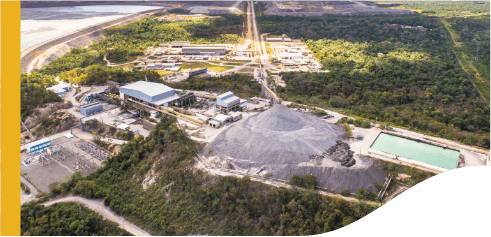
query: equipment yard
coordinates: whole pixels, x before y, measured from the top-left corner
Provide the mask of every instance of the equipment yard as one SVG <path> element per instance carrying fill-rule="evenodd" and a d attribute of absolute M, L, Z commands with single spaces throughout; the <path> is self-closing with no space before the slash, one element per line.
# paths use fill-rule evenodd
<path fill-rule="evenodd" d="M 63 182 L 67 181 L 66 177 L 71 175 L 76 171 L 80 171 L 85 176 L 93 172 L 97 169 L 102 166 L 102 162 L 106 160 L 110 154 L 109 152 L 104 150 L 93 143 L 77 137 L 68 138 L 63 136 L 52 140 L 52 148 L 48 152 L 31 155 L 25 152 L 21 152 L 21 172 L 31 183 L 44 192 L 49 192 L 49 184 L 56 182 Z"/>

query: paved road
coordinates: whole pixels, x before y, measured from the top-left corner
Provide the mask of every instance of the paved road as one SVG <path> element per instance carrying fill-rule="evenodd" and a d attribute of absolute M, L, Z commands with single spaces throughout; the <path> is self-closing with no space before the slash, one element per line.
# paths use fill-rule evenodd
<path fill-rule="evenodd" d="M 101 215 L 105 218 L 114 222 L 118 223 L 121 228 L 126 230 L 136 236 L 151 236 L 151 234 L 140 228 L 128 221 L 123 217 L 116 214 L 103 204 L 103 200 L 99 200 L 89 199 L 77 196 L 67 196 L 62 198 L 54 200 L 49 201 L 41 204 L 41 205 L 48 206 L 55 204 L 53 203 L 68 202 L 76 202 L 82 204 L 87 207 L 91 209 Z"/>

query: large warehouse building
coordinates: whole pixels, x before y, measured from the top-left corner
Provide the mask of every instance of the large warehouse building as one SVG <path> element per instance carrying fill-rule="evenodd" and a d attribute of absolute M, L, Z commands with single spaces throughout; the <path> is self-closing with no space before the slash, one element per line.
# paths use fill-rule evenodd
<path fill-rule="evenodd" d="M 191 93 L 180 96 L 176 94 L 174 89 L 163 84 L 159 83 L 149 82 L 143 81 L 139 81 L 134 83 L 120 87 L 120 96 L 122 100 L 132 100 L 149 105 L 153 107 L 157 107 L 161 106 L 168 107 L 173 105 L 180 106 L 186 105 L 194 102 L 195 99 L 194 94 Z"/>
<path fill-rule="evenodd" d="M 182 49 L 182 54 L 189 55 L 223 55 L 227 53 L 228 51 L 226 47 L 224 46 L 203 45 L 197 45 L 195 46 L 183 46 Z"/>
<path fill-rule="evenodd" d="M 174 89 L 163 84 L 143 81 L 139 81 L 125 86 L 120 87 L 120 95 L 123 100 L 129 98 L 135 100 L 139 102 L 146 102 L 153 105 L 158 106 L 163 106 L 168 107 L 169 102 L 181 98 L 176 94 Z"/>

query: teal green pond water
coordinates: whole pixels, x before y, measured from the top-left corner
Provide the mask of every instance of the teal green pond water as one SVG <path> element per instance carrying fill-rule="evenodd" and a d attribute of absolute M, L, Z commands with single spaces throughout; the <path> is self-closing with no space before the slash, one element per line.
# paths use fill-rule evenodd
<path fill-rule="evenodd" d="M 383 133 L 381 133 L 371 147 L 373 149 L 399 156 L 407 158 L 429 164 L 448 169 L 455 169 L 457 165 L 459 155 L 459 151 L 448 149 L 430 144 Z"/>

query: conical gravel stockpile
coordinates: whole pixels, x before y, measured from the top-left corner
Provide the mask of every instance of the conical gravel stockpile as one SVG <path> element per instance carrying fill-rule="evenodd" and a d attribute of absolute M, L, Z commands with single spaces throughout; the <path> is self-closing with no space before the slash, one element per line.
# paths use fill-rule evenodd
<path fill-rule="evenodd" d="M 228 159 L 239 168 L 267 172 L 271 173 L 273 177 L 287 180 L 294 175 L 305 175 L 312 174 L 316 176 L 320 187 L 341 191 L 345 189 L 355 192 L 359 188 L 375 190 L 375 183 L 384 181 L 386 175 L 384 171 L 375 167 L 378 160 L 355 156 L 356 163 L 350 167 L 342 166 L 340 162 L 321 155 L 338 142 L 345 139 L 345 130 L 339 125 L 327 123 L 312 115 L 293 111 L 284 105 L 279 104 L 266 111 L 251 117 L 239 124 L 234 125 L 219 135 L 208 147 L 212 147 L 209 156 L 215 156 L 221 159 Z M 323 156 L 317 159 L 309 159 L 311 155 Z"/>

